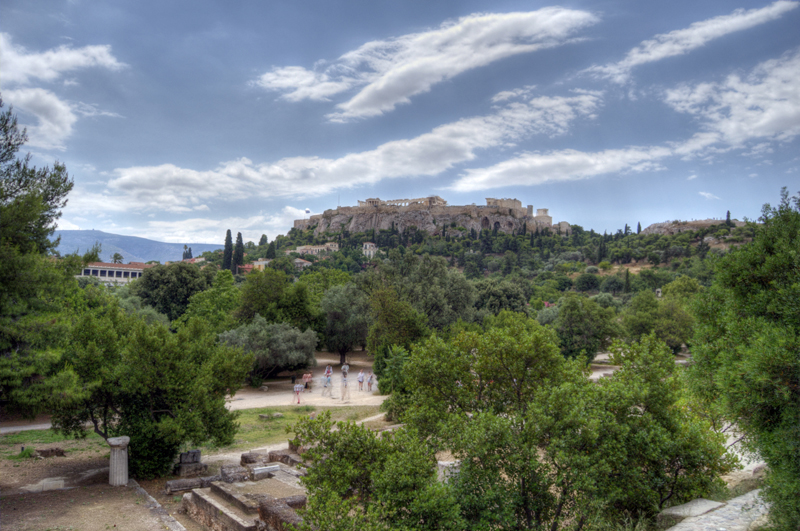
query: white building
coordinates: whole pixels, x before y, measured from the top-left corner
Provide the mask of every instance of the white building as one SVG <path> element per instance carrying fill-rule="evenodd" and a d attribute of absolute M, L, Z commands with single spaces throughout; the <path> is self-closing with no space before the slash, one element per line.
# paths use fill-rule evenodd
<path fill-rule="evenodd" d="M 142 276 L 144 270 L 154 266 L 154 264 L 135 263 L 123 264 L 95 262 L 86 265 L 77 277 L 94 277 L 107 284 L 125 284 Z"/>
<path fill-rule="evenodd" d="M 368 258 L 372 259 L 379 250 L 375 243 L 371 242 L 364 242 L 362 248 L 362 253 Z"/>

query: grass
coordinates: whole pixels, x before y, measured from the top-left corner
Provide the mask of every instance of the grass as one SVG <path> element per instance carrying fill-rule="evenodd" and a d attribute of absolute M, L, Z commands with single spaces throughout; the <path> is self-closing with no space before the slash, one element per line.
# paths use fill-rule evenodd
<path fill-rule="evenodd" d="M 234 443 L 230 446 L 220 447 L 206 446 L 200 448 L 203 454 L 224 453 L 247 450 L 280 443 L 292 438 L 293 434 L 287 433 L 286 428 L 296 423 L 302 418 L 314 413 L 330 410 L 334 421 L 355 421 L 378 414 L 380 406 L 358 406 L 340 407 L 306 406 L 287 406 L 242 410 L 238 420 L 240 426 Z M 283 416 L 278 418 L 262 419 L 258 415 L 271 415 L 280 412 Z"/>
<path fill-rule="evenodd" d="M 378 414 L 380 406 L 357 406 L 335 407 L 300 405 L 241 410 L 238 420 L 240 426 L 234 443 L 230 446 L 218 447 L 208 445 L 199 447 L 205 455 L 242 451 L 284 442 L 292 438 L 293 434 L 285 432 L 287 427 L 295 424 L 300 419 L 314 413 L 330 410 L 334 421 L 355 421 Z M 0 458 L 19 460 L 24 459 L 20 455 L 21 446 L 30 447 L 31 452 L 36 445 L 65 442 L 65 452 L 74 452 L 92 450 L 98 454 L 108 454 L 108 446 L 102 438 L 93 432 L 89 432 L 85 440 L 78 440 L 64 436 L 52 430 L 30 430 L 0 436 Z M 280 413 L 284 416 L 279 418 L 261 419 L 258 415 Z M 191 449 L 187 446 L 184 450 Z"/>
<path fill-rule="evenodd" d="M 100 447 L 95 451 L 100 452 L 102 448 L 108 449 L 105 441 L 99 436 L 92 432 L 88 433 L 86 439 L 82 440 L 68 437 L 49 429 L 47 430 L 30 430 L 7 434 L 0 436 L 0 457 L 8 459 L 19 460 L 23 459 L 21 447 L 25 446 L 25 452 L 33 451 L 36 445 L 43 445 L 57 443 L 67 443 L 65 451 L 69 453 L 94 447 Z"/>

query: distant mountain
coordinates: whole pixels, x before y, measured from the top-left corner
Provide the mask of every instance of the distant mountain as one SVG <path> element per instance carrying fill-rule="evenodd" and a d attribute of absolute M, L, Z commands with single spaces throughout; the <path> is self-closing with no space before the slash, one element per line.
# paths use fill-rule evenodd
<path fill-rule="evenodd" d="M 150 240 L 145 238 L 113 234 L 95 230 L 56 230 L 54 237 L 62 237 L 57 250 L 63 255 L 77 251 L 82 254 L 88 250 L 98 241 L 101 245 L 101 260 L 105 262 L 112 262 L 111 258 L 116 252 L 123 256 L 123 263 L 134 262 L 145 262 L 155 260 L 163 263 L 167 261 L 181 261 L 185 245 L 191 247 L 194 258 L 200 256 L 203 252 L 222 249 L 224 244 L 168 243 Z"/>

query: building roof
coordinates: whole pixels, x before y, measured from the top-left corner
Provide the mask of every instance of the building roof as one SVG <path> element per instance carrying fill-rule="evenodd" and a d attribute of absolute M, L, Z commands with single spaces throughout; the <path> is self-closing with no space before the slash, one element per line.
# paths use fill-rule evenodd
<path fill-rule="evenodd" d="M 153 267 L 158 264 L 149 264 L 134 262 L 126 264 L 116 263 L 93 262 L 88 264 L 84 267 L 99 267 L 106 268 L 139 270 L 146 269 Z"/>

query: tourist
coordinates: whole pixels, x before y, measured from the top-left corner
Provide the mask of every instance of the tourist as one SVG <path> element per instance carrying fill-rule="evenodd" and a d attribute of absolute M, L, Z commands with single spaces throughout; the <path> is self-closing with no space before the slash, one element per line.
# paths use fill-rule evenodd
<path fill-rule="evenodd" d="M 346 361 L 345 362 L 342 366 L 341 369 L 344 377 L 346 377 L 349 371 L 349 366 Z"/>
<path fill-rule="evenodd" d="M 364 376 L 364 372 L 362 368 L 357 377 L 359 391 L 363 391 Z"/>
<path fill-rule="evenodd" d="M 300 394 L 304 389 L 304 385 L 299 383 L 294 386 L 294 390 L 297 400 L 297 404 L 300 404 Z"/>
<path fill-rule="evenodd" d="M 331 376 L 332 374 L 332 368 L 330 364 L 328 364 L 325 369 L 324 375 L 327 376 Z"/>
<path fill-rule="evenodd" d="M 372 371 L 369 371 L 369 376 L 368 374 L 367 381 L 368 391 L 372 392 L 372 389 L 374 378 Z"/>
<path fill-rule="evenodd" d="M 345 400 L 350 398 L 349 391 L 348 381 L 347 378 L 346 373 L 344 373 L 342 378 L 341 385 L 342 397 L 342 401 L 346 401 Z"/>
<path fill-rule="evenodd" d="M 326 394 L 332 398 L 332 390 L 331 375 L 327 374 L 322 376 L 323 384 L 322 397 L 326 396 Z"/>

